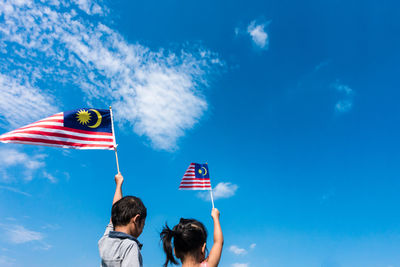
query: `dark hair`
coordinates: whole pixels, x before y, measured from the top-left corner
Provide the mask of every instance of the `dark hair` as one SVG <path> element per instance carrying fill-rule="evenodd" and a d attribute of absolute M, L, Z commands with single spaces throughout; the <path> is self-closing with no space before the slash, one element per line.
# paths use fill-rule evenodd
<path fill-rule="evenodd" d="M 185 255 L 190 254 L 196 256 L 197 251 L 206 243 L 207 237 L 207 231 L 202 223 L 194 219 L 187 219 L 181 218 L 179 224 L 170 229 L 167 224 L 165 226 L 160 234 L 161 241 L 163 242 L 163 248 L 166 254 L 166 260 L 163 266 L 166 267 L 170 262 L 174 264 L 178 264 L 173 254 L 172 239 L 173 237 L 173 243 L 175 250 L 176 257 L 182 261 L 184 260 Z"/>
<path fill-rule="evenodd" d="M 125 196 L 115 203 L 113 204 L 112 209 L 111 219 L 114 227 L 117 226 L 122 226 L 126 225 L 130 222 L 131 218 L 135 217 L 138 213 L 140 216 L 140 222 L 146 218 L 147 212 L 146 208 L 140 198 L 132 196 Z"/>

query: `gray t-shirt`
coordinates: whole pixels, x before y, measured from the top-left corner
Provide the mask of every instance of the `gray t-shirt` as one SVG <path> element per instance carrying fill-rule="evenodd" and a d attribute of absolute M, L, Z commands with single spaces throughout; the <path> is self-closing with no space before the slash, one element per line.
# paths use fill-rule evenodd
<path fill-rule="evenodd" d="M 102 238 L 99 240 L 98 244 L 101 260 L 102 258 L 101 267 L 143 267 L 142 257 L 140 251 L 142 245 L 137 239 L 132 236 L 125 233 L 113 231 L 114 229 L 112 223 L 109 223 L 106 228 L 106 230 Z"/>

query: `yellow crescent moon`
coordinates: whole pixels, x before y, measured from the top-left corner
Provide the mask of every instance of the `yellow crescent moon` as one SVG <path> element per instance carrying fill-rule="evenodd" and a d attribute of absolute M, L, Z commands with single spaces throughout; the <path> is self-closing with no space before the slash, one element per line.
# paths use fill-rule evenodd
<path fill-rule="evenodd" d="M 100 125 L 102 121 L 102 117 L 100 113 L 96 110 L 94 109 L 90 109 L 90 111 L 92 111 L 96 114 L 98 119 L 97 118 L 97 122 L 93 125 L 91 126 L 87 126 L 91 128 L 96 128 Z"/>
<path fill-rule="evenodd" d="M 207 169 L 204 167 L 200 168 L 203 169 L 204 169 L 205 173 L 204 172 L 203 176 L 207 175 Z"/>

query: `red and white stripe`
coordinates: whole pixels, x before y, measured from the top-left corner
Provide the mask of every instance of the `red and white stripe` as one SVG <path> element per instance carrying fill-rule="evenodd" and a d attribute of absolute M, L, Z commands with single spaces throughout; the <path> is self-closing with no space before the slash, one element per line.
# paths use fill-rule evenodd
<path fill-rule="evenodd" d="M 112 133 L 100 132 L 94 132 L 75 129 L 64 127 L 64 116 L 62 112 L 25 126 L 4 134 L 0 136 L 0 142 L 38 145 L 50 146 L 79 149 L 105 149 L 110 150 L 114 149 L 114 138 Z"/>
<path fill-rule="evenodd" d="M 210 180 L 209 178 L 195 178 L 195 163 L 191 163 L 185 173 L 180 184 L 179 189 L 182 190 L 212 190 Z"/>

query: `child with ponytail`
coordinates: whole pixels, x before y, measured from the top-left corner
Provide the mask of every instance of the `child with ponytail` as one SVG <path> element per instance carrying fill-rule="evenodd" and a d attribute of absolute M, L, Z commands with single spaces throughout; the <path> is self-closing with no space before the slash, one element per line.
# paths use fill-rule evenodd
<path fill-rule="evenodd" d="M 166 224 L 160 235 L 164 251 L 166 254 L 166 260 L 163 267 L 167 267 L 169 263 L 178 264 L 177 260 L 175 259 L 174 254 L 181 262 L 183 267 L 217 267 L 220 261 L 223 244 L 223 236 L 219 220 L 219 212 L 215 207 L 211 213 L 214 223 L 214 243 L 208 256 L 206 259 L 206 247 L 207 233 L 206 229 L 202 223 L 194 219 L 185 219 L 181 218 L 179 224 L 170 229 Z"/>

